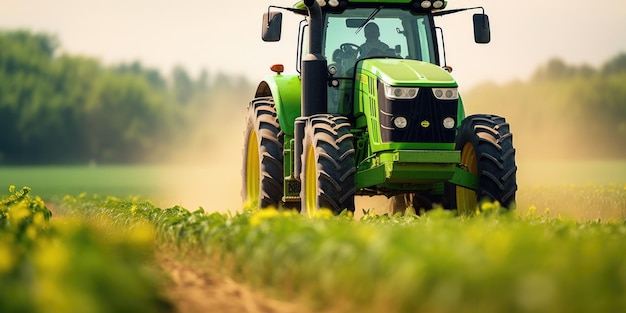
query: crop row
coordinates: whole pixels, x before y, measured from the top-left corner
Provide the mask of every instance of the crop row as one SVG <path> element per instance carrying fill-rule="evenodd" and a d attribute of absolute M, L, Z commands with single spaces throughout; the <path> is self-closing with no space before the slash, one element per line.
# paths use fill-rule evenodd
<path fill-rule="evenodd" d="M 154 246 L 154 231 L 151 225 L 137 222 L 129 229 L 118 228 L 106 218 L 88 221 L 72 216 L 50 218 L 52 214 L 39 197 L 32 198 L 27 187 L 17 190 L 11 185 L 9 196 L 0 197 L 0 312 L 167 312 L 172 307 L 161 294 L 161 284 L 157 273 L 146 268 L 145 264 L 151 259 Z"/>
<path fill-rule="evenodd" d="M 236 213 L 207 213 L 202 209 L 192 212 L 180 207 L 161 209 L 144 200 L 82 195 L 66 197 L 55 206 L 53 219 L 40 199 L 29 198 L 27 188 L 2 199 L 0 221 L 0 311 L 78 311 L 85 312 L 128 311 L 162 311 L 171 309 L 160 295 L 158 275 L 145 269 L 157 247 L 208 269 L 217 270 L 281 298 L 296 299 L 311 305 L 315 311 L 404 312 L 593 312 L 624 311 L 626 306 L 626 262 L 623 257 L 626 246 L 626 223 L 622 220 L 610 222 L 579 222 L 552 216 L 544 212 L 506 212 L 497 204 L 485 203 L 473 217 L 457 217 L 449 211 L 435 210 L 420 216 L 410 214 L 392 216 L 368 214 L 357 220 L 350 214 L 334 216 L 326 210 L 310 218 L 290 211 L 252 210 Z M 617 198 L 626 196 L 626 189 L 613 188 Z"/>
<path fill-rule="evenodd" d="M 394 216 L 366 214 L 359 221 L 347 214 L 336 216 L 324 211 L 311 218 L 289 211 L 267 210 L 247 211 L 233 214 L 205 213 L 202 209 L 191 212 L 179 206 L 163 210 L 149 203 L 97 197 L 92 199 L 68 199 L 64 205 L 65 211 L 81 214 L 87 219 L 103 215 L 126 227 L 141 221 L 154 225 L 158 245 L 181 255 L 203 259 L 205 268 L 219 268 L 227 274 L 283 298 L 307 301 L 317 310 L 341 307 L 341 311 L 438 312 L 597 312 L 622 311 L 626 309 L 626 261 L 623 256 L 626 249 L 626 225 L 624 221 L 602 222 L 578 222 L 528 210 L 526 214 L 506 212 L 496 204 L 485 203 L 474 217 L 458 218 L 448 211 L 434 210 L 422 216 L 410 215 Z M 616 188 L 617 197 L 625 196 L 625 191 Z"/>

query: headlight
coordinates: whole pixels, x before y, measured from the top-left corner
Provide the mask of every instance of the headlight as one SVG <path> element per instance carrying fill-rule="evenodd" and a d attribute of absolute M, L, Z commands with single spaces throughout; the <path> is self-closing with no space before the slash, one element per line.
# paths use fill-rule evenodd
<path fill-rule="evenodd" d="M 458 89 L 456 88 L 433 88 L 433 93 L 436 98 L 440 100 L 457 100 L 458 98 Z"/>
<path fill-rule="evenodd" d="M 451 129 L 455 127 L 456 123 L 453 117 L 448 117 L 443 120 L 443 124 L 444 128 L 449 129 Z"/>
<path fill-rule="evenodd" d="M 403 129 L 407 127 L 408 123 L 407 119 L 406 118 L 402 116 L 398 116 L 393 119 L 393 122 L 396 127 L 400 129 Z"/>
<path fill-rule="evenodd" d="M 385 85 L 385 94 L 386 98 L 391 99 L 412 99 L 416 97 L 419 90 L 419 88 L 411 87 L 396 87 Z"/>
<path fill-rule="evenodd" d="M 431 11 L 444 9 L 447 5 L 447 1 L 443 0 L 413 0 L 412 3 L 412 7 L 417 10 L 421 9 L 426 10 L 431 10 Z M 377 2 L 375 1 L 363 1 L 366 2 Z"/>

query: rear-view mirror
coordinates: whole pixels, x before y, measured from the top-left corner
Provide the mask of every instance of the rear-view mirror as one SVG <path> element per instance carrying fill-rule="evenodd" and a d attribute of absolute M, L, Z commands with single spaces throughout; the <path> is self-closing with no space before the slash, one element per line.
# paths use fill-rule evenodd
<path fill-rule="evenodd" d="M 263 14 L 262 35 L 262 40 L 268 42 L 274 42 L 279 41 L 281 37 L 282 21 L 282 12 L 267 12 Z"/>
<path fill-rule="evenodd" d="M 486 14 L 474 14 L 473 17 L 474 34 L 474 38 L 476 43 L 490 43 L 490 30 L 489 19 Z"/>

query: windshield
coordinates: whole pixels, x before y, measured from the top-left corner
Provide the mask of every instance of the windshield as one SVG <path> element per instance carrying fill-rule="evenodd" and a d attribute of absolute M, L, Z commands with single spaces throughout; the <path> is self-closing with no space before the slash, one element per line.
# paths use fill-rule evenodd
<path fill-rule="evenodd" d="M 338 74 L 343 77 L 353 74 L 351 69 L 358 59 L 372 57 L 392 57 L 419 60 L 432 63 L 436 62 L 431 23 L 427 15 L 414 15 L 409 11 L 396 8 L 358 8 L 356 9 L 347 9 L 339 14 L 329 12 L 326 16 L 326 22 L 327 28 L 324 43 L 324 53 L 330 64 L 337 64 L 345 69 Z M 371 20 L 367 20 L 377 9 L 378 11 Z"/>

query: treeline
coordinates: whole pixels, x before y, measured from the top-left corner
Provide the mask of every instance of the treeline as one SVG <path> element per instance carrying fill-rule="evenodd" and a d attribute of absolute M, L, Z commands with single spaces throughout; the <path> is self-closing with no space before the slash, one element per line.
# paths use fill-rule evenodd
<path fill-rule="evenodd" d="M 210 76 L 205 70 L 194 78 L 183 67 L 177 67 L 165 75 L 138 62 L 105 66 L 98 59 L 58 53 L 59 43 L 55 36 L 25 31 L 0 31 L 0 164 L 75 163 L 121 163 L 171 160 L 174 154 L 192 155 L 195 160 L 211 157 L 222 143 L 239 139 L 246 103 L 252 94 L 254 86 L 243 78 L 219 73 Z M 539 67 L 528 81 L 515 81 L 504 84 L 485 83 L 464 94 L 464 100 L 468 113 L 494 113 L 507 117 L 512 126 L 515 144 L 520 158 L 626 158 L 626 53 L 620 53 L 597 68 L 587 65 L 570 65 L 556 58 Z"/>
<path fill-rule="evenodd" d="M 538 68 L 528 81 L 514 81 L 506 84 L 486 83 L 472 90 L 464 95 L 464 100 L 469 113 L 495 113 L 506 117 L 510 123 L 514 136 L 514 143 L 521 158 L 528 159 L 587 158 L 626 159 L 626 53 L 620 53 L 597 68 L 587 65 L 570 65 L 559 59 L 553 59 Z"/>
<path fill-rule="evenodd" d="M 166 76 L 154 69 L 145 67 L 139 62 L 105 66 L 97 58 L 59 54 L 59 42 L 53 35 L 21 31 L 0 31 L 0 164 L 75 163 L 121 163 L 151 161 L 157 162 L 166 159 L 172 151 L 186 143 L 192 143 L 198 135 L 196 131 L 198 125 L 216 121 L 212 113 L 220 110 L 217 106 L 245 107 L 245 103 L 222 103 L 233 99 L 227 95 L 250 95 L 251 86 L 245 79 L 219 73 L 212 78 L 205 70 L 194 79 L 183 67 L 176 67 Z M 203 134 L 207 138 L 212 138 L 212 134 Z"/>

